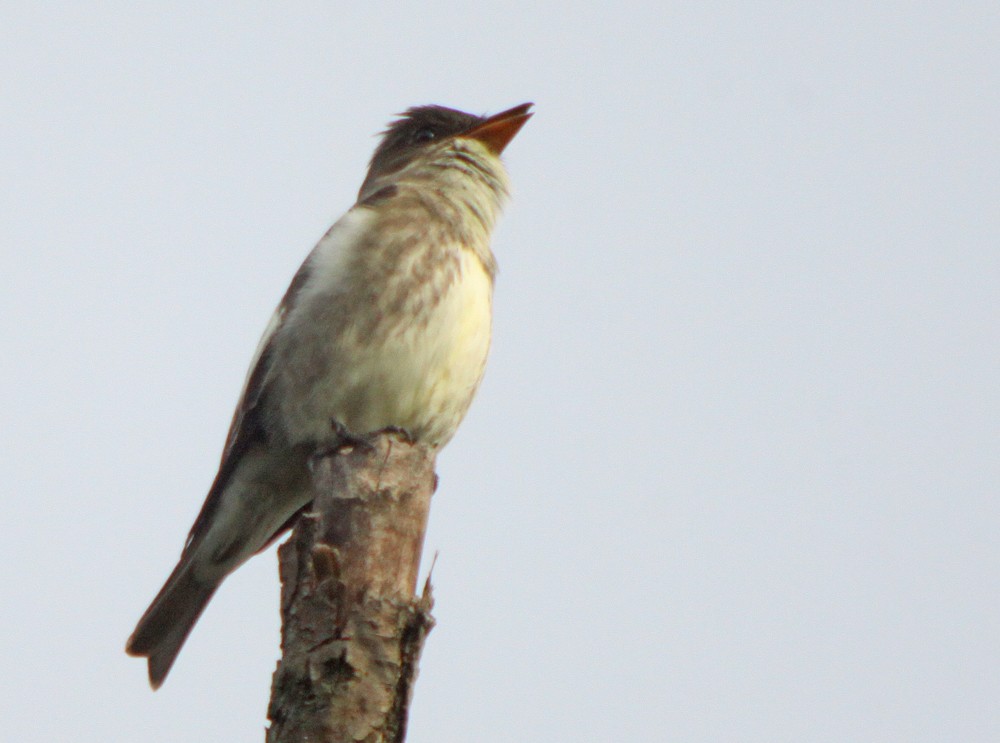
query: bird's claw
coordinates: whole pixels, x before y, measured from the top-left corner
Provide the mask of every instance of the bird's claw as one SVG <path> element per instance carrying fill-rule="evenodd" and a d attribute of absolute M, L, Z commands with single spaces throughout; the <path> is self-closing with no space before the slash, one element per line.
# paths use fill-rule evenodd
<path fill-rule="evenodd" d="M 398 426 L 393 425 L 385 428 L 378 432 L 379 435 L 384 433 L 397 435 L 406 443 L 411 444 L 415 443 L 415 439 L 408 429 Z"/>
<path fill-rule="evenodd" d="M 341 451 L 345 449 L 353 448 L 357 447 L 366 451 L 371 451 L 374 447 L 373 441 L 375 437 L 371 434 L 358 434 L 347 428 L 344 424 L 337 420 L 331 421 L 336 437 L 336 443 L 329 448 L 333 451 Z"/>
<path fill-rule="evenodd" d="M 374 443 L 377 437 L 384 434 L 393 434 L 399 437 L 408 444 L 416 443 L 413 435 L 405 428 L 393 425 L 371 433 L 358 434 L 347 428 L 344 424 L 337 420 L 332 420 L 331 423 L 335 433 L 336 441 L 329 449 L 332 451 L 343 450 L 344 448 L 357 447 L 370 451 L 374 448 Z"/>

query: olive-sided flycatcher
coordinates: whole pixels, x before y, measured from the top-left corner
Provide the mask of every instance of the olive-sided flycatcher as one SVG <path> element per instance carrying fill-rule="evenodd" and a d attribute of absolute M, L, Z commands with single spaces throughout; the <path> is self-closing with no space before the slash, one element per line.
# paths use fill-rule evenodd
<path fill-rule="evenodd" d="M 128 654 L 148 657 L 149 678 L 154 690 L 163 682 L 191 629 L 224 578 L 287 529 L 310 500 L 309 456 L 349 435 L 360 436 L 393 426 L 404 430 L 415 440 L 438 448 L 450 440 L 468 408 L 483 375 L 491 333 L 491 302 L 496 263 L 490 247 L 491 233 L 508 191 L 508 177 L 499 155 L 532 114 L 526 103 L 486 118 L 439 106 L 412 107 L 389 126 L 374 154 L 355 205 L 331 227 L 301 266 L 267 327 L 253 359 L 224 448 L 219 471 L 187 539 L 178 564 L 141 619 L 126 646 Z"/>

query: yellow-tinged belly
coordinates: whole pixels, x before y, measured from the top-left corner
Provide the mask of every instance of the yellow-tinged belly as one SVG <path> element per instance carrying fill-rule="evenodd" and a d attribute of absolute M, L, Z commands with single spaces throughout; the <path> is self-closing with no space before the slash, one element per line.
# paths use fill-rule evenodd
<path fill-rule="evenodd" d="M 283 412 L 285 427 L 293 439 L 323 440 L 331 436 L 331 420 L 337 420 L 358 435 L 390 426 L 403 427 L 419 440 L 439 445 L 449 440 L 468 409 L 484 371 L 491 335 L 492 278 L 472 251 L 456 246 L 450 253 L 452 275 L 446 283 L 420 282 L 409 276 L 412 285 L 405 293 L 405 301 L 393 301 L 390 290 L 375 295 L 371 306 L 359 306 L 356 298 L 340 310 L 356 314 L 357 322 L 333 323 L 330 328 L 333 336 L 325 339 L 325 350 L 291 372 L 299 378 L 287 379 L 286 389 L 298 388 L 298 393 L 285 396 Z"/>

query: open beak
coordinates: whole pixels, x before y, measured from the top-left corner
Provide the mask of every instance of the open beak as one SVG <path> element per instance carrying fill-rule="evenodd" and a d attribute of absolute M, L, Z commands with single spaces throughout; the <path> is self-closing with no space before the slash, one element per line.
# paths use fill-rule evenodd
<path fill-rule="evenodd" d="M 495 155 L 499 155 L 533 114 L 529 109 L 535 104 L 531 103 L 525 103 L 489 117 L 486 120 L 459 136 L 478 140 L 490 149 Z"/>

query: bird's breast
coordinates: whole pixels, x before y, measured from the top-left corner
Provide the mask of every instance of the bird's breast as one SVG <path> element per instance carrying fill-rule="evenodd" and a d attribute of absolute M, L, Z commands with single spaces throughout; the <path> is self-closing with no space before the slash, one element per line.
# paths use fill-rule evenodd
<path fill-rule="evenodd" d="M 290 441 L 323 441 L 331 437 L 333 419 L 359 435 L 390 426 L 405 428 L 418 440 L 440 445 L 450 439 L 469 406 L 484 372 L 491 331 L 492 275 L 475 252 L 459 242 L 431 234 L 430 239 L 371 244 L 343 241 L 322 251 L 318 245 L 311 279 L 294 311 L 275 371 L 277 413 Z"/>

